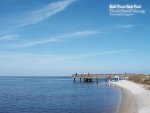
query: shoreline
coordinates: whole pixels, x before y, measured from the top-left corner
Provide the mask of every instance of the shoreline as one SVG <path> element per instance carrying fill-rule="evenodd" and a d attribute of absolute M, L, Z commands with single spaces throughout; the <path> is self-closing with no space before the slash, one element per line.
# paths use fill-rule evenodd
<path fill-rule="evenodd" d="M 144 89 L 144 85 L 139 84 L 129 81 L 125 80 L 121 80 L 117 82 L 111 82 L 110 84 L 116 85 L 115 86 L 120 88 L 122 92 L 122 97 L 121 102 L 118 113 L 148 113 L 150 110 L 150 90 L 148 90 Z"/>

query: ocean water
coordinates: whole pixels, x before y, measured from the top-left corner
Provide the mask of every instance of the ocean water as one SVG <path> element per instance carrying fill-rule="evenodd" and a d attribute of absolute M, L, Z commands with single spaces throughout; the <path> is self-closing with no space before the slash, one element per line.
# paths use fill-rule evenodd
<path fill-rule="evenodd" d="M 87 83 L 81 82 L 77 79 L 75 83 L 71 77 L 0 77 L 0 113 L 117 113 L 119 105 L 120 105 L 121 97 L 121 90 L 112 86 L 110 86 L 104 82 L 106 80 L 102 79 L 99 79 L 99 82 L 93 81 L 95 82 Z"/>

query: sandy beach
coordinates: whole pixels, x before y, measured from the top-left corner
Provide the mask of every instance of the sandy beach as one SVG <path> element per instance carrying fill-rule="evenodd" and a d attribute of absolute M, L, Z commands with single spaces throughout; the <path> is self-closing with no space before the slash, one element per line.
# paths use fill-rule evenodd
<path fill-rule="evenodd" d="M 150 90 L 149 90 L 144 87 L 146 85 L 136 84 L 136 83 L 125 80 L 121 80 L 118 82 L 112 82 L 110 83 L 116 85 L 116 86 L 121 88 L 122 92 L 122 101 L 120 106 L 119 113 L 150 113 Z"/>

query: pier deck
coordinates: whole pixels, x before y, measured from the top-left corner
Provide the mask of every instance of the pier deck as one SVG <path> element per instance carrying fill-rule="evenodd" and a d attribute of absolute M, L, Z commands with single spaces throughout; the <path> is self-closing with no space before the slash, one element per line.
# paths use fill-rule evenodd
<path fill-rule="evenodd" d="M 81 83 L 81 79 L 84 79 L 84 81 L 89 82 L 91 82 L 93 78 L 97 78 L 96 79 L 98 82 L 98 78 L 108 78 L 110 75 L 110 78 L 129 78 L 127 77 L 131 76 L 135 74 L 125 74 L 127 73 L 123 74 L 79 74 L 75 73 L 77 74 L 72 74 L 72 77 L 74 80 L 75 83 L 75 79 L 79 78 Z"/>

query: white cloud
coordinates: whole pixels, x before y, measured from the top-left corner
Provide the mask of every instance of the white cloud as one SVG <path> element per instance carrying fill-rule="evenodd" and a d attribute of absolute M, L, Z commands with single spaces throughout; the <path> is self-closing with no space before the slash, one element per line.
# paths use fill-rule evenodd
<path fill-rule="evenodd" d="M 80 38 L 87 36 L 99 34 L 103 33 L 99 31 L 81 31 L 79 32 L 75 32 L 67 34 L 66 34 L 62 36 L 56 37 L 59 39 L 64 39 L 75 38 L 82 37 Z"/>
<path fill-rule="evenodd" d="M 85 57 L 89 57 L 101 55 L 113 54 L 122 53 L 131 52 L 135 50 L 133 49 L 129 49 L 125 50 L 118 50 L 108 51 L 95 53 L 88 54 L 84 55 L 80 55 L 80 58 Z M 78 57 L 79 57 L 79 56 L 78 55 Z"/>
<path fill-rule="evenodd" d="M 23 27 L 28 25 L 37 23 L 49 17 L 62 11 L 68 6 L 75 1 L 77 0 L 62 0 L 64 1 L 60 1 L 48 4 L 47 6 L 36 11 L 31 12 L 28 14 L 27 14 L 26 18 L 19 21 L 20 22 L 16 21 L 19 23 L 19 27 Z"/>
<path fill-rule="evenodd" d="M 51 3 L 44 7 L 40 9 L 24 13 L 20 14 L 22 15 L 17 15 L 11 19 L 10 17 L 10 21 L 6 24 L 2 24 L 1 22 L 0 34 L 1 34 L 5 35 L 3 34 L 13 33 L 19 30 L 22 30 L 19 28 L 22 28 L 33 24 L 37 24 L 37 23 L 46 19 L 51 16 L 60 12 L 64 10 L 72 3 L 76 1 L 77 0 L 62 0 L 64 1 L 60 1 Z"/>
<path fill-rule="evenodd" d="M 0 51 L 0 61 L 1 75 L 5 75 L 7 72 L 9 76 L 10 75 L 26 75 L 28 72 L 28 75 L 44 75 L 48 72 L 47 76 L 48 75 L 51 75 L 54 70 L 60 74 L 61 72 L 61 70 L 65 70 L 64 74 L 69 71 L 74 70 L 74 71 L 69 73 L 69 74 L 77 72 L 81 72 L 85 71 L 88 72 L 90 71 L 88 70 L 94 71 L 95 69 L 99 69 L 100 67 L 99 63 L 97 62 L 102 61 L 102 60 L 100 56 L 104 55 L 109 56 L 106 54 L 120 54 L 126 52 L 132 52 L 132 50 L 119 50 L 115 51 L 109 51 L 96 53 L 86 54 L 63 55 L 59 54 L 60 55 L 46 54 L 38 54 L 28 53 L 10 52 Z M 104 64 L 101 68 L 102 69 L 108 68 L 108 63 L 107 66 L 104 62 Z M 99 60 L 94 60 L 97 55 L 99 58 Z M 91 68 L 94 66 L 94 69 Z M 86 59 L 90 59 L 90 63 L 89 60 Z M 82 71 L 80 70 L 84 70 Z M 3 72 L 4 74 L 2 74 Z"/>
<path fill-rule="evenodd" d="M 76 38 L 84 38 L 82 37 L 93 35 L 99 34 L 102 32 L 96 31 L 81 31 L 83 32 L 78 32 L 70 33 L 63 35 L 56 36 L 52 37 L 39 40 L 20 40 L 15 42 L 5 43 L 1 44 L 0 47 L 5 48 L 17 48 L 28 47 L 37 45 L 42 44 L 56 42 L 64 41 L 69 39 Z"/>
<path fill-rule="evenodd" d="M 139 26 L 143 26 L 141 25 L 136 25 L 129 24 L 125 25 L 118 25 L 113 28 L 131 28 Z"/>
<path fill-rule="evenodd" d="M 60 55 L 44 54 L 36 54 L 28 53 L 10 52 L 0 51 L 1 56 L 0 57 L 0 61 L 1 65 L 4 61 L 4 63 L 8 63 L 8 65 L 11 61 L 11 63 L 14 62 L 17 64 L 18 63 L 19 65 L 23 63 L 28 64 L 32 64 L 36 65 L 36 63 L 41 64 L 50 64 L 57 63 L 66 62 L 66 61 L 68 62 L 72 60 L 73 59 L 78 59 L 81 57 L 75 56 L 64 56 Z"/>
<path fill-rule="evenodd" d="M 100 54 L 109 54 L 118 53 L 131 52 L 135 50 L 132 49 L 128 49 L 130 50 L 119 50 L 111 51 L 103 52 Z"/>
<path fill-rule="evenodd" d="M 85 31 L 81 32 L 76 32 L 71 35 L 76 35 L 85 36 L 93 34 L 102 33 L 98 31 Z"/>
<path fill-rule="evenodd" d="M 79 59 L 83 59 L 89 57 L 99 56 L 103 55 L 112 54 L 123 53 L 135 51 L 132 49 L 128 49 L 130 50 L 120 50 L 108 51 L 95 53 L 87 54 L 70 55 L 65 55 L 67 56 L 61 55 L 45 54 L 40 54 L 26 53 L 12 52 L 0 51 L 1 56 L 0 57 L 0 62 L 5 62 L 9 63 L 11 60 L 11 62 L 22 63 L 20 62 L 29 63 L 40 63 L 44 64 L 42 63 L 49 64 L 55 63 L 66 62 L 73 62 L 76 58 L 76 60 Z"/>
<path fill-rule="evenodd" d="M 4 35 L 0 37 L 0 41 L 11 40 L 16 38 L 20 35 L 14 34 L 7 34 L 9 35 Z"/>
<path fill-rule="evenodd" d="M 37 41 L 25 40 L 24 41 L 17 43 L 12 43 L 10 46 L 14 48 L 20 48 L 33 46 L 41 44 L 49 43 L 53 42 L 57 42 L 60 40 L 54 39 L 46 39 L 44 40 L 35 40 Z"/>

